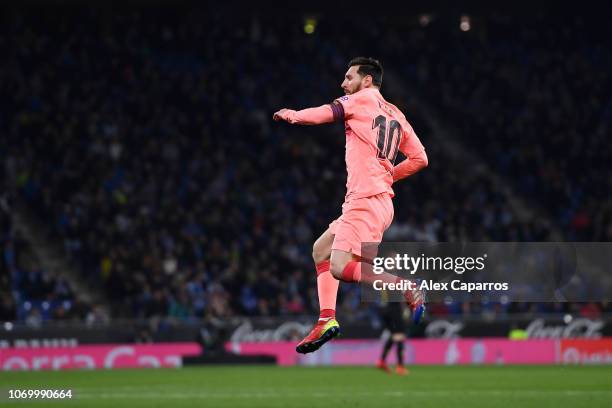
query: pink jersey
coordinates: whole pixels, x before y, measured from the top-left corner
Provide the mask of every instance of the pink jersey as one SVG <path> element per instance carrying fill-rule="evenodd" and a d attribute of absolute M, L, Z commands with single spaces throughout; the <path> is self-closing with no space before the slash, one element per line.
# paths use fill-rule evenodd
<path fill-rule="evenodd" d="M 422 152 L 424 148 L 419 139 L 401 111 L 395 106 L 387 102 L 377 88 L 365 88 L 353 94 L 340 97 L 336 101 L 341 104 L 344 112 L 346 139 L 346 149 L 345 158 L 347 170 L 347 186 L 346 201 L 354 199 L 372 196 L 385 192 L 389 193 L 393 198 L 394 194 L 391 186 L 393 182 L 393 169 L 398 150 L 408 157 L 412 157 Z M 332 109 L 336 116 L 338 108 L 332 104 Z"/>

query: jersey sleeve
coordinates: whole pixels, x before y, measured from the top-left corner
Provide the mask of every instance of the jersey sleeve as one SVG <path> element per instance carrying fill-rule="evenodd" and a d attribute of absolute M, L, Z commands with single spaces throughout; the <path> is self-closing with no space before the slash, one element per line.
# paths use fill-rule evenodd
<path fill-rule="evenodd" d="M 399 145 L 399 149 L 405 156 L 409 158 L 417 156 L 426 149 L 425 148 L 411 126 L 408 122 L 404 120 L 402 126 L 403 136 L 401 140 Z"/>
<path fill-rule="evenodd" d="M 334 100 L 332 104 L 332 109 L 334 112 L 334 119 L 337 120 L 342 119 L 347 120 L 352 118 L 355 114 L 359 108 L 363 107 L 367 102 L 365 95 L 361 91 L 356 93 L 342 96 Z"/>
<path fill-rule="evenodd" d="M 399 149 L 407 158 L 393 168 L 393 182 L 395 182 L 416 173 L 428 165 L 428 159 L 424 147 L 412 128 L 406 121 L 403 121 L 403 128 L 402 139 L 400 142 Z"/>

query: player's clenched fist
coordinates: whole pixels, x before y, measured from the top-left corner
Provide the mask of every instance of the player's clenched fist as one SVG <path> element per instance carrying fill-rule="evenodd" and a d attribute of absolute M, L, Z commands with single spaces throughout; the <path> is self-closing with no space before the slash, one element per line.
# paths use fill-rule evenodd
<path fill-rule="evenodd" d="M 274 113 L 273 118 L 276 121 L 284 120 L 285 121 L 289 121 L 290 115 L 293 110 L 284 108 Z"/>

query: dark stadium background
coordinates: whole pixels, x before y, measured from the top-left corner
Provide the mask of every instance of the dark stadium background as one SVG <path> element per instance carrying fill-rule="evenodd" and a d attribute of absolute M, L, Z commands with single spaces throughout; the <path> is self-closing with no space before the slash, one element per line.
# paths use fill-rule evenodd
<path fill-rule="evenodd" d="M 610 25 L 595 8 L 555 8 L 552 2 L 507 4 L 495 9 L 486 2 L 468 2 L 463 8 L 449 1 L 401 8 L 313 3 L 283 8 L 279 1 L 255 5 L 146 2 L 81 6 L 76 2 L 29 2 L 19 5 L 3 2 L 0 23 L 0 199 L 2 259 L 0 263 L 0 335 L 3 347 L 52 339 L 69 344 L 200 341 L 213 350 L 247 322 L 252 331 L 275 330 L 286 322 L 299 322 L 305 330 L 319 311 L 311 243 L 339 213 L 345 190 L 344 141 L 342 124 L 296 128 L 271 121 L 272 113 L 283 107 L 302 108 L 326 103 L 341 95 L 340 83 L 350 59 L 359 55 L 378 57 L 386 68 L 382 94 L 403 109 L 426 148 L 430 165 L 424 171 L 395 186 L 395 220 L 385 239 L 392 241 L 612 241 L 612 142 L 612 57 Z M 577 318 L 598 328 L 563 332 L 569 337 L 612 336 L 612 305 L 604 299 L 598 302 L 503 303 L 482 301 L 430 305 L 427 323 L 409 330 L 412 338 L 448 335 L 467 337 L 507 337 L 512 329 L 526 329 L 531 323 L 564 328 Z M 377 338 L 382 333 L 378 306 L 359 302 L 358 286 L 342 284 L 337 311 L 347 338 Z M 426 328 L 434 322 L 461 323 L 461 330 L 435 332 Z M 299 329 L 282 332 L 282 340 L 296 341 L 304 334 Z"/>

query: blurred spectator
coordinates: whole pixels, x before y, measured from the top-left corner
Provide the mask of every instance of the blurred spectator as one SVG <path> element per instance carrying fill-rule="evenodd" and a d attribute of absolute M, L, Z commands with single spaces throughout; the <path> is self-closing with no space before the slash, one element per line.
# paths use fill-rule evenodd
<path fill-rule="evenodd" d="M 102 325 L 110 323 L 110 318 L 101 305 L 94 305 L 91 309 L 87 314 L 85 320 L 86 324 L 91 326 L 96 325 Z"/>

